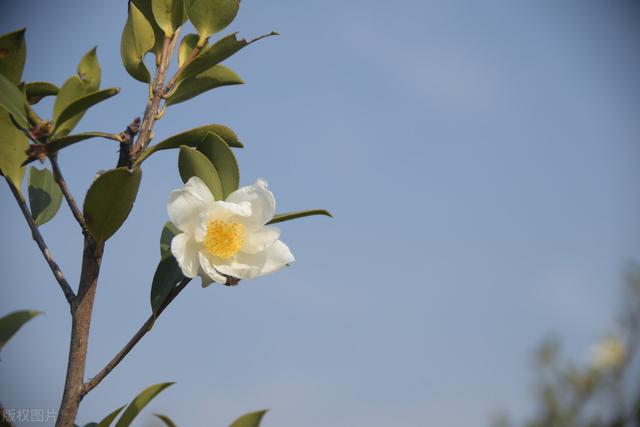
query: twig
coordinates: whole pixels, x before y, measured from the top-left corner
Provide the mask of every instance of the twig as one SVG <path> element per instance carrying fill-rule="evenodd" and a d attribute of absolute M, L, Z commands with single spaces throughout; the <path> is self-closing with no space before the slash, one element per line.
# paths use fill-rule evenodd
<path fill-rule="evenodd" d="M 134 159 L 149 145 L 152 135 L 152 129 L 159 111 L 161 102 L 164 94 L 164 83 L 168 69 L 170 60 L 171 60 L 180 31 L 178 29 L 171 38 L 165 37 L 161 54 L 160 63 L 156 73 L 152 87 L 152 95 L 145 108 L 139 135 L 135 143 L 131 149 L 131 155 Z"/>
<path fill-rule="evenodd" d="M 185 61 L 171 78 L 164 89 L 164 93 L 163 96 L 170 92 L 173 88 L 181 74 L 184 70 L 196 57 L 201 51 L 203 47 L 195 46 Z"/>
<path fill-rule="evenodd" d="M 57 159 L 57 155 L 52 155 L 48 157 L 52 166 L 54 178 L 56 182 L 59 186 L 70 208 L 73 215 L 80 226 L 85 237 L 89 237 L 91 236 L 82 213 L 79 208 L 68 187 L 61 172 Z"/>
<path fill-rule="evenodd" d="M 51 252 L 48 248 L 34 221 L 23 197 L 11 181 L 5 177 L 6 180 L 22 212 L 24 217 L 28 224 L 31 230 L 33 239 L 37 244 L 65 296 L 68 303 L 69 303 L 72 307 L 76 296 L 57 263 L 55 261 Z"/>
<path fill-rule="evenodd" d="M 192 280 L 189 278 L 185 278 L 172 290 L 158 310 L 157 315 L 151 315 L 147 320 L 139 329 L 129 341 L 113 358 L 110 362 L 90 380 L 84 384 L 81 395 L 85 395 L 98 385 L 127 355 L 146 334 L 151 328 L 156 320 L 164 310 L 187 285 Z"/>

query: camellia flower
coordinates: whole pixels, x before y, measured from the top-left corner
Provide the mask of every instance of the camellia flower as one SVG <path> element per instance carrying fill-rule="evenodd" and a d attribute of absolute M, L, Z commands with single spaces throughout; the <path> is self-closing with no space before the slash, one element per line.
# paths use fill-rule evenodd
<path fill-rule="evenodd" d="M 201 276 L 203 286 L 209 285 L 212 281 L 225 284 L 228 276 L 243 279 L 248 279 L 274 272 L 295 260 L 287 246 L 280 239 L 280 228 L 266 225 L 273 217 L 275 212 L 275 199 L 264 180 L 258 179 L 255 184 L 240 188 L 229 195 L 224 201 L 216 200 L 204 182 L 199 178 L 194 176 L 188 180 L 182 189 L 175 190 L 170 193 L 167 206 L 169 217 L 180 231 L 171 241 L 171 251 L 185 276 L 191 278 Z"/>

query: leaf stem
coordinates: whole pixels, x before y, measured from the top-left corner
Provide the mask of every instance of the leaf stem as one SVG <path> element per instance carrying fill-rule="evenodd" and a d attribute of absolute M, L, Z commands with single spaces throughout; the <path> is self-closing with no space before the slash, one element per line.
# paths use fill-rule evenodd
<path fill-rule="evenodd" d="M 34 221 L 25 201 L 19 191 L 9 179 L 5 177 L 6 180 L 21 210 L 23 215 L 31 230 L 33 239 L 37 244 L 59 285 L 66 299 L 70 306 L 73 306 L 76 296 L 61 270 L 59 266 L 55 261 L 51 252 L 47 246 L 37 226 Z"/>
<path fill-rule="evenodd" d="M 151 329 L 155 321 L 165 309 L 187 285 L 192 280 L 189 278 L 185 278 L 173 289 L 159 308 L 156 317 L 152 314 L 127 343 L 105 366 L 102 370 L 97 373 L 96 375 L 83 385 L 82 391 L 82 395 L 85 395 L 98 385 L 127 355 L 137 344 Z"/>

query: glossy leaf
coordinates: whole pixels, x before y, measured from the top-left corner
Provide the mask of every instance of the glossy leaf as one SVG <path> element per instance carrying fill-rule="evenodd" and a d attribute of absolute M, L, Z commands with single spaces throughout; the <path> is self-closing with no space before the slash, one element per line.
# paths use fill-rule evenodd
<path fill-rule="evenodd" d="M 22 181 L 25 171 L 23 164 L 27 158 L 26 151 L 29 146 L 27 137 L 19 130 L 15 127 L 6 111 L 0 109 L 0 170 L 13 184 L 20 191 Z"/>
<path fill-rule="evenodd" d="M 101 81 L 101 70 L 97 55 L 97 47 L 94 47 L 83 56 L 80 61 L 77 68 L 77 76 L 89 87 L 91 92 L 98 89 Z"/>
<path fill-rule="evenodd" d="M 188 65 L 183 70 L 178 80 L 179 82 L 186 80 L 203 72 L 218 64 L 229 57 L 236 53 L 243 48 L 263 38 L 276 35 L 279 33 L 273 32 L 249 41 L 237 38 L 237 33 L 233 33 L 220 39 L 210 47 L 205 49 Z"/>
<path fill-rule="evenodd" d="M 151 3 L 153 16 L 157 24 L 164 32 L 167 37 L 171 37 L 174 33 L 186 20 L 186 16 L 184 12 L 184 5 L 182 0 L 152 0 Z"/>
<path fill-rule="evenodd" d="M 144 83 L 149 83 L 151 80 L 151 76 L 144 62 L 144 57 L 146 53 L 153 49 L 155 44 L 155 37 L 153 28 L 151 24 L 145 16 L 138 8 L 134 2 L 129 2 L 129 14 L 122 34 L 121 43 L 121 56 L 123 64 L 127 72 L 134 78 Z"/>
<path fill-rule="evenodd" d="M 54 153 L 59 150 L 74 144 L 81 141 L 91 138 L 98 137 L 116 141 L 120 142 L 119 136 L 117 134 L 113 134 L 102 132 L 89 131 L 91 132 L 86 132 L 77 134 L 69 135 L 51 140 L 50 142 L 46 144 L 48 154 L 49 153 Z"/>
<path fill-rule="evenodd" d="M 147 388 L 135 397 L 128 406 L 114 427 L 128 427 L 147 404 L 156 396 L 166 388 L 174 384 L 173 382 L 167 382 L 154 385 Z"/>
<path fill-rule="evenodd" d="M 151 51 L 156 55 L 156 64 L 159 65 L 158 63 L 159 57 L 162 51 L 164 37 L 164 33 L 155 20 L 152 9 L 152 0 L 131 0 L 131 1 L 143 15 L 151 26 L 153 30 L 155 42 L 153 47 Z"/>
<path fill-rule="evenodd" d="M 110 170 L 99 176 L 90 187 L 85 198 L 83 210 L 86 223 L 93 237 L 99 242 L 104 242 L 118 230 L 127 218 L 133 206 L 141 179 L 142 172 L 139 168 L 131 171 L 124 167 Z"/>
<path fill-rule="evenodd" d="M 0 36 L 0 74 L 4 75 L 8 80 L 17 85 L 20 82 L 25 62 L 26 56 L 25 29 L 23 29 Z"/>
<path fill-rule="evenodd" d="M 203 41 L 210 36 L 226 28 L 234 19 L 238 12 L 240 0 L 185 0 L 185 8 L 189 19 L 196 29 L 200 37 Z"/>
<path fill-rule="evenodd" d="M 314 210 L 309 210 L 297 211 L 279 214 L 276 214 L 271 221 L 266 224 L 273 224 L 277 223 L 291 220 L 308 216 L 318 215 L 322 215 L 332 217 L 331 213 L 326 210 L 322 209 L 318 209 Z"/>
<path fill-rule="evenodd" d="M 99 89 L 101 77 L 101 71 L 96 52 L 96 48 L 92 48 L 81 60 L 77 69 L 77 74 L 67 79 L 59 91 L 54 103 L 53 112 L 53 117 L 54 123 L 59 123 L 59 117 L 66 108 L 79 99 L 96 91 Z M 65 122 L 64 126 L 58 127 L 54 136 L 61 137 L 67 135 L 77 124 L 85 112 L 81 112 Z"/>
<path fill-rule="evenodd" d="M 229 427 L 259 427 L 260 423 L 265 414 L 266 414 L 267 410 L 261 410 L 259 411 L 252 412 L 244 415 L 235 420 Z"/>
<path fill-rule="evenodd" d="M 17 124 L 24 129 L 28 129 L 28 124 L 26 114 L 26 110 L 27 104 L 26 99 L 22 91 L 4 75 L 0 74 L 0 108 L 8 113 L 13 117 Z"/>
<path fill-rule="evenodd" d="M 223 200 L 223 194 L 222 187 L 219 176 L 214 166 L 204 154 L 190 147 L 185 146 L 181 146 L 179 151 L 178 166 L 180 176 L 185 184 L 191 177 L 196 176 L 200 178 L 208 187 L 216 200 Z"/>
<path fill-rule="evenodd" d="M 223 199 L 225 198 L 239 187 L 240 178 L 238 165 L 234 154 L 224 140 L 214 133 L 211 132 L 206 134 L 202 141 L 197 145 L 197 150 L 204 154 L 211 162 L 218 173 L 222 187 Z"/>
<path fill-rule="evenodd" d="M 197 34 L 187 34 L 182 40 L 179 46 L 178 53 L 178 66 L 181 67 L 189 57 L 196 46 L 199 38 Z"/>
<path fill-rule="evenodd" d="M 28 103 L 32 105 L 37 103 L 45 97 L 50 96 L 54 96 L 58 94 L 59 88 L 55 85 L 51 83 L 47 82 L 30 82 L 25 84 L 25 90 Z"/>
<path fill-rule="evenodd" d="M 175 236 L 181 232 L 179 230 L 171 221 L 167 221 L 164 226 L 161 233 L 160 242 L 160 252 L 161 258 L 163 258 L 171 253 L 170 249 L 171 245 L 171 241 Z"/>
<path fill-rule="evenodd" d="M 212 89 L 224 86 L 243 84 L 244 82 L 234 71 L 222 65 L 217 65 L 203 72 L 180 83 L 177 88 L 167 99 L 166 104 L 171 105 L 177 104 L 183 102 Z"/>
<path fill-rule="evenodd" d="M 223 125 L 215 124 L 211 124 L 192 129 L 172 136 L 155 145 L 150 147 L 136 160 L 136 164 L 139 164 L 152 154 L 159 151 L 178 148 L 183 145 L 193 147 L 197 146 L 206 134 L 212 132 L 219 136 L 231 147 L 242 148 L 243 144 L 239 140 L 236 134 L 229 128 Z"/>
<path fill-rule="evenodd" d="M 32 217 L 36 225 L 43 225 L 55 216 L 61 204 L 63 195 L 61 189 L 55 181 L 52 172 L 45 168 L 41 170 L 31 166 L 28 181 L 28 193 L 31 212 Z"/>
<path fill-rule="evenodd" d="M 58 133 L 68 134 L 66 123 L 70 121 L 74 121 L 78 116 L 80 117 L 91 107 L 119 93 L 120 89 L 118 88 L 109 88 L 91 93 L 75 100 L 65 107 L 60 113 L 55 123 L 54 135 Z"/>
<path fill-rule="evenodd" d="M 92 422 L 90 423 L 88 423 L 83 426 L 85 427 L 98 427 L 98 423 Z"/>
<path fill-rule="evenodd" d="M 127 405 L 123 405 L 115 410 L 109 414 L 98 423 L 97 427 L 109 427 L 115 419 L 125 407 Z"/>
<path fill-rule="evenodd" d="M 151 307 L 154 316 L 157 316 L 158 311 L 167 297 L 179 282 L 184 278 L 181 269 L 173 255 L 169 253 L 169 254 L 161 259 L 157 267 L 153 278 L 150 296 Z"/>
<path fill-rule="evenodd" d="M 164 423 L 166 427 L 177 427 L 177 425 L 167 416 L 159 414 L 153 414 L 157 417 Z"/>
<path fill-rule="evenodd" d="M 0 318 L 0 350 L 4 347 L 11 337 L 25 324 L 30 320 L 41 313 L 40 311 L 23 310 L 13 312 Z"/>

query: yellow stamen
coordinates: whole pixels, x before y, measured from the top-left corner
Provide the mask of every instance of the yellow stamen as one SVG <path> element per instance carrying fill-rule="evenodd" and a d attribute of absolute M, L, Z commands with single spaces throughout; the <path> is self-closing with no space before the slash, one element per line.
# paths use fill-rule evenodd
<path fill-rule="evenodd" d="M 203 242 L 204 248 L 211 254 L 223 259 L 229 259 L 236 255 L 244 243 L 246 232 L 244 224 L 233 222 L 226 222 L 218 220 L 212 220 L 207 226 L 206 235 Z"/>

